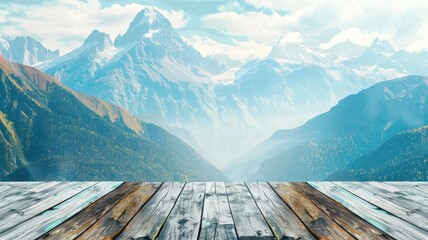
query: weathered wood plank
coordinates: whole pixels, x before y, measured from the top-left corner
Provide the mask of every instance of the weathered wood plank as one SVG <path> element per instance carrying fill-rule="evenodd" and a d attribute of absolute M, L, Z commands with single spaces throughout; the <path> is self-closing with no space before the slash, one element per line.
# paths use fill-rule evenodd
<path fill-rule="evenodd" d="M 41 239 L 54 239 L 58 240 L 67 239 L 73 239 L 77 237 L 89 228 L 103 216 L 112 208 L 124 197 L 135 189 L 141 183 L 132 182 L 124 183 L 116 189 L 107 194 L 90 205 L 80 212 L 69 219 L 65 222 L 41 237 Z"/>
<path fill-rule="evenodd" d="M 383 189 L 386 192 L 392 197 L 398 198 L 399 199 L 403 198 L 406 199 L 410 199 L 416 201 L 421 204 L 427 207 L 428 207 L 428 191 L 424 191 L 426 190 L 420 188 L 421 185 L 418 183 L 402 183 L 402 184 L 394 182 L 395 183 L 387 182 L 368 182 L 368 184 L 378 187 L 379 189 Z"/>
<path fill-rule="evenodd" d="M 65 201 L 22 223 L 0 234 L 0 239 L 18 239 L 22 240 L 31 239 L 36 239 L 57 226 L 90 204 L 111 191 L 120 185 L 120 182 L 101 182 L 94 185 L 93 184 L 88 188 L 73 196 Z"/>
<path fill-rule="evenodd" d="M 343 206 L 312 187 L 306 183 L 290 183 L 293 187 L 304 194 L 319 208 L 328 216 L 334 221 L 357 239 L 393 239 L 370 224 L 365 221 Z"/>
<path fill-rule="evenodd" d="M 239 239 L 259 238 L 266 239 L 274 239 L 273 234 L 256 204 L 251 194 L 248 189 L 244 183 L 226 183 L 226 190 L 237 234 Z"/>
<path fill-rule="evenodd" d="M 0 208 L 0 216 L 7 216 L 7 213 L 12 211 L 14 212 L 18 212 L 22 209 L 27 208 L 32 205 L 42 201 L 47 198 L 73 186 L 77 185 L 80 183 L 72 182 L 45 182 L 47 183 L 42 183 L 36 187 L 30 189 L 24 192 L 20 192 L 19 194 L 9 195 L 5 196 L 1 202 L 6 205 Z"/>
<path fill-rule="evenodd" d="M 160 185 L 160 183 L 141 183 L 132 191 L 123 198 L 112 208 L 94 224 L 78 237 L 77 239 L 113 239 L 120 234 L 127 224 L 132 218 L 147 201 L 156 191 Z"/>
<path fill-rule="evenodd" d="M 380 187 L 396 195 L 403 197 L 407 197 L 424 205 L 428 207 L 428 192 L 427 192 L 420 188 L 420 184 L 416 183 L 402 183 L 402 184 L 394 182 L 395 183 L 387 182 L 371 182 L 371 184 L 375 184 Z"/>
<path fill-rule="evenodd" d="M 165 182 L 154 195 L 133 218 L 122 232 L 116 239 L 155 239 L 158 235 L 161 228 L 165 222 L 174 206 L 185 184 L 176 182 Z"/>
<path fill-rule="evenodd" d="M 34 182 L 30 182 L 28 185 L 24 184 L 19 184 L 11 183 L 7 182 L 6 185 L 10 187 L 10 188 L 0 193 L 0 199 L 2 199 L 2 201 L 0 201 L 0 209 L 4 208 L 5 207 L 10 208 L 10 204 L 11 204 L 22 199 L 27 197 L 35 192 L 40 192 L 50 188 L 58 184 L 61 184 L 61 182 L 48 182 L 44 183 Z"/>
<path fill-rule="evenodd" d="M 204 204 L 202 222 L 201 230 L 199 235 L 199 239 L 204 239 L 208 240 L 215 239 L 231 239 L 229 240 L 238 239 L 235 231 L 234 224 L 229 205 L 226 192 L 225 185 L 223 182 L 207 182 L 206 186 Z"/>
<path fill-rule="evenodd" d="M 406 221 L 427 231 L 428 231 L 428 213 L 427 208 L 420 204 L 416 202 L 409 200 L 404 202 L 404 204 L 397 204 L 394 198 L 390 199 L 381 192 L 377 191 L 378 190 L 374 187 L 366 183 L 339 182 L 335 183 L 335 184 L 341 187 L 376 206 L 383 209 L 396 216 Z"/>
<path fill-rule="evenodd" d="M 159 235 L 159 239 L 197 239 L 199 231 L 202 214 L 205 189 L 205 183 L 187 183 L 184 188 L 175 205 L 170 215 L 164 225 Z"/>
<path fill-rule="evenodd" d="M 95 182 L 84 182 L 80 183 L 74 183 L 69 187 L 58 193 L 50 196 L 36 203 L 24 208 L 20 209 L 16 211 L 13 209 L 8 209 L 8 211 L 0 215 L 0 233 L 4 232 L 9 229 L 29 219 L 62 202 L 84 190 L 89 187 L 95 184 Z"/>
<path fill-rule="evenodd" d="M 255 201 L 273 232 L 277 239 L 316 239 L 294 213 L 279 197 L 274 191 L 269 184 L 265 182 L 261 183 L 252 182 L 254 183 L 246 183 L 246 184 L 252 195 Z"/>
<path fill-rule="evenodd" d="M 320 239 L 355 239 L 353 237 L 336 223 L 317 207 L 306 195 L 301 193 L 294 186 L 289 183 L 271 183 L 271 185 L 277 193 L 284 201 L 296 214 L 302 221 L 311 232 L 315 236 Z"/>
<path fill-rule="evenodd" d="M 389 213 L 362 199 L 333 183 L 329 182 L 310 182 L 309 184 L 326 195 L 335 200 L 371 224 L 392 237 L 398 239 L 428 239 L 428 233 L 425 231 L 401 219 L 396 217 Z"/>

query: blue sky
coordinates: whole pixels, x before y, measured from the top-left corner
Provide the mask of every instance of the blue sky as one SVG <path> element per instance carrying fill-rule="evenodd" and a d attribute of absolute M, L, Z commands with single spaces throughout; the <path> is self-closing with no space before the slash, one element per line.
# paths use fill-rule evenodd
<path fill-rule="evenodd" d="M 141 1 L 89 0 L 46 0 L 42 1 L 14 0 L 6 3 L 0 3 L 0 35 L 7 36 L 29 35 L 35 38 L 51 49 L 59 49 L 63 54 L 81 45 L 88 34 L 94 29 L 109 33 L 113 39 L 117 34 L 124 33 L 134 16 L 145 6 L 154 6 L 171 21 L 173 26 L 181 36 L 204 55 L 225 54 L 232 58 L 241 60 L 266 56 L 274 44 L 282 37 L 282 41 L 298 42 L 305 44 L 327 47 L 348 39 L 359 45 L 369 45 L 373 39 L 377 37 L 388 40 L 396 47 L 416 51 L 428 48 L 428 3 L 424 0 L 416 0 L 407 2 L 392 0 L 321 0 L 302 0 L 298 1 L 278 0 L 243 0 L 237 1 L 203 0 L 166 0 L 162 1 L 148 0 Z"/>

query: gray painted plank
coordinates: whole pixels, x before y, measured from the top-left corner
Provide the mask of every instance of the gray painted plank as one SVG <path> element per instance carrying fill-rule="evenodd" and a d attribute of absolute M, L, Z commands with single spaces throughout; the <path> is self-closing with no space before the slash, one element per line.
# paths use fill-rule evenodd
<path fill-rule="evenodd" d="M 330 182 L 309 182 L 309 184 L 326 195 L 335 200 L 371 224 L 389 235 L 397 239 L 428 239 L 428 232 L 425 231 L 391 214 L 360 198 L 337 185 Z"/>
<path fill-rule="evenodd" d="M 230 207 L 235 225 L 236 231 L 239 239 L 257 238 L 268 239 L 274 239 L 273 234 L 256 204 L 253 198 L 248 189 L 244 183 L 226 183 L 226 190 L 229 202 Z"/>
<path fill-rule="evenodd" d="M 406 221 L 427 231 L 428 231 L 428 225 L 425 223 L 428 223 L 428 208 L 410 199 L 404 201 L 389 196 L 374 186 L 367 183 L 338 182 L 337 182 L 336 184 L 347 190 L 355 195 L 371 203 L 376 206 L 385 210 Z"/>
<path fill-rule="evenodd" d="M 205 189 L 205 183 L 197 183 L 194 182 L 186 184 L 173 209 L 162 229 L 159 235 L 159 239 L 197 239 L 199 231 L 202 214 L 204 197 Z"/>
<path fill-rule="evenodd" d="M 204 239 L 208 240 L 215 239 L 231 239 L 229 240 L 237 239 L 233 220 L 229 206 L 224 182 L 207 182 L 206 187 L 202 223 L 201 230 L 199 235 L 199 239 Z"/>
<path fill-rule="evenodd" d="M 92 184 L 88 185 L 86 182 L 87 189 L 83 183 L 82 186 L 86 188 L 77 194 L 69 198 L 63 202 L 28 220 L 0 234 L 0 239 L 21 239 L 19 240 L 33 239 L 37 238 L 54 228 L 90 204 L 119 186 L 122 182 L 102 182 L 100 183 Z"/>
<path fill-rule="evenodd" d="M 426 190 L 419 188 L 422 186 L 418 183 L 404 183 L 378 182 L 369 182 L 369 184 L 371 184 L 383 189 L 393 196 L 399 198 L 409 198 L 422 204 L 428 207 L 428 191 L 424 191 Z"/>
<path fill-rule="evenodd" d="M 63 183 L 55 182 L 47 182 L 45 183 L 41 183 L 36 187 L 20 193 L 19 194 L 9 195 L 5 196 L 1 202 L 6 205 L 0 208 L 0 216 L 7 216 L 7 213 L 12 211 L 14 212 L 18 212 L 22 209 L 27 208 L 30 206 L 42 201 L 47 198 L 75 185 L 79 184 L 75 182 L 61 182 Z"/>
<path fill-rule="evenodd" d="M 170 182 L 165 182 L 154 195 L 133 218 L 122 232 L 116 239 L 155 239 L 175 204 L 185 184 L 184 183 Z"/>
<path fill-rule="evenodd" d="M 259 183 L 254 182 L 252 183 L 246 183 L 255 201 L 271 228 L 273 232 L 277 239 L 316 239 L 314 237 L 300 220 L 294 213 L 279 197 L 274 191 L 269 184 L 265 182 Z"/>
<path fill-rule="evenodd" d="M 10 204 L 20 200 L 21 199 L 25 198 L 29 195 L 30 195 L 34 192 L 39 192 L 61 183 L 62 182 L 48 182 L 44 183 L 36 182 L 30 182 L 29 184 L 25 184 L 21 183 L 20 184 L 12 183 L 6 182 L 8 183 L 1 183 L 4 184 L 10 187 L 10 188 L 0 193 L 0 199 L 2 199 L 2 201 L 0 201 L 0 209 L 5 207 L 9 208 Z"/>
<path fill-rule="evenodd" d="M 0 215 L 0 233 L 4 232 L 9 229 L 35 216 L 56 205 L 62 202 L 84 190 L 89 187 L 95 184 L 95 182 L 85 182 L 81 183 L 75 183 L 69 187 L 58 193 L 50 196 L 34 204 L 28 206 L 17 211 L 13 209 L 8 209 L 8 211 Z"/>

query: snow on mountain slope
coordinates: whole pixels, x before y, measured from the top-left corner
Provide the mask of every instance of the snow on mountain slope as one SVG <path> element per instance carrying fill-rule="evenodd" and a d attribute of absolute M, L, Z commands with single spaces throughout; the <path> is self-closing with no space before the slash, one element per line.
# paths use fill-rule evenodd
<path fill-rule="evenodd" d="M 0 35 L 0 54 L 5 58 L 12 61 L 23 64 L 30 65 L 34 65 L 41 62 L 56 58 L 59 56 L 59 50 L 53 51 L 45 47 L 39 42 L 30 37 L 26 37 L 6 38 L 2 38 Z"/>

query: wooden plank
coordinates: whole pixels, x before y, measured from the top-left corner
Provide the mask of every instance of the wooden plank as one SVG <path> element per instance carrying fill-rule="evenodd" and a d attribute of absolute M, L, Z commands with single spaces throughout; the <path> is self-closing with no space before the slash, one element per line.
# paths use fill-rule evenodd
<path fill-rule="evenodd" d="M 380 192 L 374 187 L 368 184 L 345 182 L 337 182 L 335 184 L 343 188 L 357 196 L 365 200 L 378 207 L 383 209 L 396 216 L 406 221 L 427 231 L 428 231 L 428 213 L 427 208 L 420 204 L 416 202 L 409 200 L 401 204 L 396 203 L 397 200 L 393 198 L 389 199 L 384 193 Z"/>
<path fill-rule="evenodd" d="M 199 231 L 202 214 L 205 188 L 205 183 L 187 183 L 184 188 L 175 205 L 170 215 L 162 228 L 158 238 L 161 239 L 197 239 Z"/>
<path fill-rule="evenodd" d="M 18 239 L 22 240 L 31 239 L 36 239 L 65 221 L 69 218 L 83 209 L 90 204 L 111 191 L 120 185 L 120 182 L 101 182 L 91 186 L 63 202 L 28 220 L 0 234 L 0 239 Z"/>
<path fill-rule="evenodd" d="M 10 188 L 2 192 L 0 192 L 0 199 L 2 199 L 2 201 L 0 201 L 0 209 L 5 207 L 9 207 L 10 204 L 19 200 L 20 199 L 25 198 L 25 197 L 33 192 L 38 192 L 43 191 L 43 190 L 60 183 L 61 182 L 48 182 L 44 183 L 36 182 L 31 182 L 27 184 L 18 184 L 6 182 L 5 185 L 10 187 Z"/>
<path fill-rule="evenodd" d="M 289 183 L 271 183 L 271 185 L 277 193 L 284 201 L 296 214 L 302 221 L 311 232 L 315 236 L 320 239 L 355 239 L 350 234 L 343 229 L 316 206 L 307 196 L 296 190 L 294 186 Z"/>
<path fill-rule="evenodd" d="M 36 187 L 30 189 L 24 192 L 20 192 L 19 194 L 9 195 L 5 196 L 2 200 L 2 204 L 6 204 L 2 207 L 0 207 L 0 216 L 4 216 L 9 212 L 19 212 L 23 209 L 42 201 L 47 198 L 73 186 L 78 185 L 78 183 L 74 182 L 47 182 L 43 184 L 40 184 Z"/>
<path fill-rule="evenodd" d="M 326 195 L 335 200 L 371 224 L 392 237 L 398 239 L 428 239 L 428 233 L 425 231 L 401 219 L 396 217 L 372 204 L 362 199 L 333 183 L 329 182 L 310 182 L 309 184 Z"/>
<path fill-rule="evenodd" d="M 273 234 L 256 204 L 250 193 L 248 189 L 244 183 L 226 183 L 226 190 L 229 202 L 230 207 L 234 221 L 237 234 L 239 239 L 259 238 L 264 239 L 274 239 Z"/>
<path fill-rule="evenodd" d="M 417 202 L 425 206 L 426 207 L 428 207 L 428 193 L 420 192 L 416 189 L 411 186 L 413 185 L 403 186 L 397 186 L 396 184 L 392 184 L 383 182 L 367 182 L 367 184 L 369 184 L 383 192 L 392 198 L 401 199 L 405 201 L 409 200 Z"/>
<path fill-rule="evenodd" d="M 165 182 L 156 193 L 133 218 L 122 232 L 116 239 L 155 239 L 158 235 L 161 228 L 165 222 L 174 206 L 185 184 L 184 183 L 170 182 Z"/>
<path fill-rule="evenodd" d="M 54 239 L 58 240 L 67 239 L 73 239 L 77 237 L 89 228 L 103 216 L 121 200 L 125 196 L 134 190 L 137 186 L 141 185 L 138 183 L 132 182 L 128 182 L 122 184 L 122 185 L 96 201 L 77 214 L 72 217 L 65 222 L 41 237 L 41 239 Z"/>
<path fill-rule="evenodd" d="M 138 186 L 131 192 L 123 198 L 112 208 L 94 224 L 81 235 L 76 239 L 113 239 L 120 234 L 127 224 L 138 211 L 156 191 L 160 185 L 160 183 L 142 183 Z"/>
<path fill-rule="evenodd" d="M 274 191 L 269 184 L 265 182 L 261 183 L 252 182 L 254 183 L 246 183 L 246 184 L 252 195 L 255 201 L 273 232 L 277 239 L 316 239 L 294 213 L 279 197 Z"/>
<path fill-rule="evenodd" d="M 233 220 L 229 206 L 225 185 L 223 182 L 207 182 L 206 186 L 204 204 L 202 219 L 202 223 L 201 230 L 199 235 L 199 239 L 204 239 L 208 240 L 215 239 L 231 239 L 229 240 L 237 239 Z"/>
<path fill-rule="evenodd" d="M 428 191 L 424 191 L 424 190 L 420 188 L 420 184 L 416 183 L 405 183 L 399 184 L 401 183 L 381 182 L 368 182 L 368 184 L 370 184 L 384 190 L 384 191 L 388 192 L 388 195 L 400 199 L 400 198 L 411 199 L 418 202 L 423 205 L 428 207 Z"/>
<path fill-rule="evenodd" d="M 97 183 L 94 182 L 83 182 L 81 183 L 74 183 L 73 185 L 54 195 L 52 195 L 36 203 L 24 208 L 14 211 L 14 209 L 8 209 L 8 211 L 0 215 L 0 233 L 4 232 L 9 229 L 29 219 L 62 202 L 84 190 L 89 187 Z"/>
<path fill-rule="evenodd" d="M 343 206 L 312 187 L 306 183 L 290 183 L 293 187 L 295 189 L 304 194 L 319 208 L 329 217 L 353 236 L 358 239 L 393 239 L 370 224 L 365 221 Z"/>

